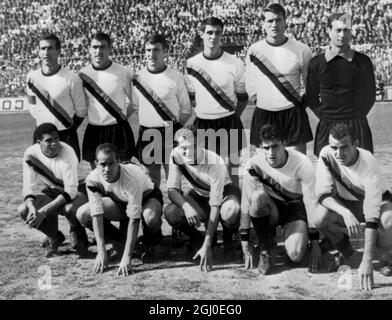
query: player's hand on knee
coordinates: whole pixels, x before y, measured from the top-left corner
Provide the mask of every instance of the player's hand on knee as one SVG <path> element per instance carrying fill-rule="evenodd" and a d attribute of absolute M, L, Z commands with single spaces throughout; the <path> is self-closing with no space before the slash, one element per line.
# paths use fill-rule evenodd
<path fill-rule="evenodd" d="M 186 203 L 183 206 L 184 212 L 189 225 L 196 227 L 196 228 L 200 226 L 200 219 L 196 211 L 190 204 Z"/>
<path fill-rule="evenodd" d="M 374 284 L 373 269 L 372 261 L 367 259 L 363 259 L 358 269 L 360 288 L 367 291 L 371 290 Z"/>
<path fill-rule="evenodd" d="M 128 256 L 130 255 L 127 255 L 123 257 L 120 263 L 119 268 L 117 272 L 117 276 L 128 276 L 133 273 L 131 265 L 131 258 Z"/>
<path fill-rule="evenodd" d="M 200 257 L 200 265 L 201 271 L 203 271 L 208 272 L 212 270 L 213 262 L 212 251 L 210 247 L 206 247 L 203 245 L 201 249 L 197 252 L 193 258 L 193 260 L 197 259 L 197 257 Z"/>
<path fill-rule="evenodd" d="M 98 252 L 94 263 L 93 270 L 94 273 L 102 273 L 104 270 L 108 265 L 108 260 L 106 251 L 104 249 L 104 252 Z"/>
<path fill-rule="evenodd" d="M 25 223 L 29 228 L 32 228 L 31 224 L 36 218 L 36 214 L 37 212 L 35 208 L 33 210 L 29 210 L 29 211 L 26 218 Z"/>
<path fill-rule="evenodd" d="M 254 265 L 253 267 L 254 260 L 253 257 L 253 250 L 249 241 L 241 241 L 241 244 L 244 257 L 245 267 L 247 270 L 253 269 Z"/>
<path fill-rule="evenodd" d="M 316 273 L 319 269 L 321 265 L 321 249 L 318 243 L 318 241 L 311 241 L 310 247 L 310 251 L 308 265 L 308 271 L 312 273 Z"/>
<path fill-rule="evenodd" d="M 357 236 L 359 235 L 362 229 L 362 228 L 359 222 L 354 215 L 350 212 L 349 214 L 344 215 L 344 221 L 348 231 L 348 233 L 350 237 Z"/>
<path fill-rule="evenodd" d="M 36 211 L 35 217 L 34 219 L 30 221 L 29 226 L 31 228 L 39 228 L 39 227 L 43 221 L 45 217 L 45 213 L 43 212 L 38 211 L 37 213 Z"/>

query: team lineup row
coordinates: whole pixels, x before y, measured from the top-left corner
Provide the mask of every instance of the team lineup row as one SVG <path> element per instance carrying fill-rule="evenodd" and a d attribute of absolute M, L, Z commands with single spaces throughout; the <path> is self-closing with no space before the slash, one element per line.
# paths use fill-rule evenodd
<path fill-rule="evenodd" d="M 366 116 L 376 100 L 373 67 L 369 57 L 349 48 L 351 17 L 345 13 L 332 13 L 329 24 L 330 47 L 323 54 L 312 58 L 310 50 L 306 45 L 285 36 L 286 14 L 280 4 L 272 3 L 264 9 L 266 38 L 249 47 L 245 68 L 240 60 L 222 50 L 220 41 L 224 26 L 219 19 L 212 17 L 205 20 L 200 32 L 204 45 L 203 52 L 189 59 L 184 76 L 168 68 L 165 63 L 166 40 L 156 33 L 146 38 L 145 46 L 147 67 L 133 74 L 110 59 L 111 38 L 101 31 L 93 35 L 90 45 L 92 63 L 81 70 L 77 76 L 59 66 L 60 42 L 55 35 L 44 36 L 38 45 L 42 66 L 27 76 L 27 90 L 31 113 L 37 124 L 33 145 L 27 149 L 24 158 L 24 203 L 18 210 L 28 225 L 44 232 L 50 239 L 49 255 L 54 254 L 64 238 L 57 225 L 58 212 L 63 212 L 71 225 L 71 241 L 80 253 L 86 252 L 88 243 L 84 227 L 94 230 L 98 251 L 93 270 L 102 272 L 107 263 L 105 239 L 117 241 L 126 233 L 125 247 L 118 274 L 128 274 L 139 225 L 142 220 L 144 245 L 150 252 L 162 238 L 161 223 L 163 201 L 160 189 L 160 172 L 162 163 L 165 170 L 170 203 L 163 212 L 169 224 L 189 236 L 191 246 L 203 269 L 210 270 L 212 265 L 211 249 L 218 222 L 222 223 L 224 250 L 230 254 L 235 246 L 234 234 L 239 228 L 246 267 L 252 268 L 254 254 L 248 239 L 251 223 L 259 240 L 258 270 L 267 275 L 273 267 L 276 225 L 283 225 L 283 236 L 288 257 L 293 261 L 301 261 L 310 239 L 310 271 L 317 271 L 321 247 L 334 253 L 334 270 L 354 253 L 347 236 L 338 225 L 346 226 L 349 236 L 360 233 L 360 221 L 366 221 L 364 254 L 359 270 L 362 288 L 371 289 L 373 281 L 372 260 L 376 246 L 382 251 L 383 274 L 391 275 L 391 204 L 373 150 L 371 134 Z M 232 160 L 243 148 L 242 134 L 228 136 L 226 143 L 213 150 L 206 150 L 197 138 L 197 130 L 232 131 L 243 132 L 243 126 L 240 117 L 249 100 L 256 105 L 250 130 L 250 143 L 265 151 L 252 157 L 247 165 L 241 189 L 237 175 L 239 163 Z M 76 130 L 87 114 L 88 122 L 83 141 L 82 154 L 93 170 L 78 190 L 77 165 L 80 152 Z M 316 130 L 314 154 L 319 157 L 316 176 L 311 161 L 305 156 L 307 143 L 313 139 L 305 107 L 310 107 L 320 120 Z M 145 159 L 155 156 L 145 150 L 154 143 L 154 134 L 146 139 L 150 131 L 160 134 L 162 160 L 152 164 Z M 139 118 L 139 136 L 136 145 L 128 119 L 135 111 Z M 33 190 L 39 175 L 49 186 L 37 194 Z M 174 147 L 173 139 L 164 139 L 167 126 L 173 126 L 178 147 Z M 138 165 L 119 163 L 130 160 L 134 156 L 147 167 L 147 175 Z M 190 184 L 192 190 L 183 195 L 181 187 L 182 175 Z M 193 105 L 196 116 L 192 126 L 184 126 L 191 118 Z M 201 223 L 206 223 L 206 237 L 197 230 Z M 109 220 L 120 221 L 120 230 L 114 227 Z M 318 230 L 326 237 L 319 245 Z M 306 93 L 301 94 L 301 79 Z"/>

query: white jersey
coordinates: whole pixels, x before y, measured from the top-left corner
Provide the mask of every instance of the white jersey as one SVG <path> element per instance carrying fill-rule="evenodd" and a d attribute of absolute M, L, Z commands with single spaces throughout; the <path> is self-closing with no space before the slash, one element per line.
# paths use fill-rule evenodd
<path fill-rule="evenodd" d="M 382 195 L 387 189 L 378 161 L 370 152 L 361 148 L 357 148 L 359 152 L 359 156 L 356 162 L 350 166 L 344 166 L 338 163 L 334 156 L 332 148 L 328 145 L 323 148 L 320 153 L 317 169 L 316 190 L 316 195 L 320 203 L 329 196 L 334 197 L 338 196 L 344 199 L 354 201 L 363 201 L 363 210 L 366 221 L 372 218 L 379 218 L 382 199 Z"/>
<path fill-rule="evenodd" d="M 86 183 L 87 191 L 90 207 L 91 216 L 104 214 L 102 202 L 102 197 L 110 197 L 115 201 L 123 202 L 127 204 L 126 213 L 128 217 L 135 219 L 141 219 L 143 194 L 154 189 L 154 185 L 149 177 L 139 166 L 132 164 L 120 164 L 120 176 L 118 180 L 112 183 L 106 182 L 97 168 L 90 173 L 86 179 Z"/>
<path fill-rule="evenodd" d="M 246 89 L 251 100 L 257 100 L 256 105 L 259 108 L 270 111 L 279 111 L 289 109 L 294 106 L 293 102 L 289 101 L 285 95 L 279 90 L 267 75 L 263 72 L 263 68 L 267 68 L 272 75 L 287 87 L 290 92 L 297 100 L 301 101 L 301 75 L 305 88 L 305 84 L 307 73 L 307 68 L 312 56 L 310 48 L 304 44 L 292 38 L 288 38 L 286 42 L 279 46 L 274 46 L 270 44 L 264 39 L 250 46 L 246 59 Z"/>
<path fill-rule="evenodd" d="M 81 69 L 79 75 L 83 81 L 83 83 L 87 97 L 87 108 L 88 120 L 91 125 L 102 126 L 112 125 L 125 120 L 129 117 L 132 112 L 132 75 L 130 71 L 116 62 L 112 62 L 106 69 L 97 69 L 91 64 Z M 108 112 L 107 108 L 109 108 L 116 114 L 118 118 L 112 114 Z M 104 101 L 99 101 L 101 99 Z"/>
<path fill-rule="evenodd" d="M 229 176 L 228 171 L 223 159 L 218 155 L 210 150 L 202 149 L 203 154 L 203 158 L 200 164 L 194 165 L 188 164 L 186 159 L 183 156 L 180 148 L 176 147 L 171 152 L 167 185 L 168 190 L 173 189 L 181 190 L 181 177 L 184 176 L 191 185 L 195 192 L 204 197 L 209 197 L 209 202 L 210 206 L 220 206 L 222 202 L 224 186 L 232 182 Z"/>
<path fill-rule="evenodd" d="M 133 80 L 135 91 L 135 96 L 134 103 L 136 104 L 135 109 L 139 110 L 139 124 L 146 127 L 163 127 L 168 126 L 168 121 L 175 121 L 183 123 L 183 119 L 188 119 L 192 112 L 188 93 L 185 84 L 183 76 L 176 71 L 167 68 L 160 72 L 154 72 L 150 71 L 145 67 L 136 73 Z"/>
<path fill-rule="evenodd" d="M 246 101 L 248 96 L 245 87 L 245 68 L 243 62 L 238 58 L 230 54 L 224 52 L 217 58 L 212 59 L 206 58 L 202 52 L 187 60 L 186 75 L 186 83 L 191 100 L 194 99 L 196 104 L 195 111 L 197 117 L 203 119 L 218 119 L 232 115 L 235 111 L 239 100 Z"/>
<path fill-rule="evenodd" d="M 46 122 L 54 124 L 58 130 L 62 130 L 70 128 L 73 124 L 73 119 L 74 115 L 83 119 L 86 115 L 86 99 L 80 78 L 75 74 L 62 67 L 55 73 L 48 75 L 43 74 L 42 70 L 38 69 L 30 72 L 27 76 L 27 91 L 29 107 L 29 111 L 36 122 L 36 126 Z"/>
<path fill-rule="evenodd" d="M 316 199 L 314 191 L 315 183 L 315 170 L 311 161 L 306 155 L 294 150 L 287 150 L 287 161 L 281 168 L 273 168 L 267 161 L 264 153 L 260 153 L 253 156 L 245 166 L 246 170 L 243 181 L 241 208 L 241 215 L 249 215 L 249 207 L 252 193 L 260 186 L 269 194 L 271 198 L 284 202 L 296 201 L 300 201 L 305 198 L 306 208 L 309 226 L 314 227 L 312 216 L 316 207 Z M 243 222 L 241 228 L 248 228 L 251 227 Z M 250 219 L 241 219 L 241 221 L 246 221 L 250 222 Z"/>
<path fill-rule="evenodd" d="M 23 194 L 24 198 L 34 195 L 38 186 L 39 176 L 46 185 L 61 192 L 68 202 L 76 197 L 78 190 L 78 173 L 77 169 L 78 165 L 78 160 L 73 148 L 65 143 L 61 142 L 61 150 L 57 156 L 53 158 L 49 158 L 42 153 L 40 145 L 37 143 L 27 148 L 24 154 L 23 161 Z"/>

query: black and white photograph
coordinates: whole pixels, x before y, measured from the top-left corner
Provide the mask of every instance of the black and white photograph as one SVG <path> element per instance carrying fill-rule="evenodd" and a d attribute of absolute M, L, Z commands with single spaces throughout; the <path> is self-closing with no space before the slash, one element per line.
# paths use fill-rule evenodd
<path fill-rule="evenodd" d="M 239 318 L 250 312 L 241 302 L 267 300 L 389 300 L 392 296 L 392 141 L 392 0 L 76 0 L 0 0 L 0 300 L 128 300 L 149 302 L 138 307 L 143 316 Z"/>

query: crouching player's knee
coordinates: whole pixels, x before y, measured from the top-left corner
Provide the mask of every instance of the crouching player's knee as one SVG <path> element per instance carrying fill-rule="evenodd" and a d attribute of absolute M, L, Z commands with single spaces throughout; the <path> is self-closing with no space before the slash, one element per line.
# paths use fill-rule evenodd
<path fill-rule="evenodd" d="M 159 232 L 161 227 L 162 222 L 161 215 L 161 211 L 155 210 L 151 208 L 145 208 L 143 211 L 143 219 L 146 226 L 150 231 L 151 232 Z"/>
<path fill-rule="evenodd" d="M 388 201 L 385 201 L 382 206 L 381 209 L 380 222 L 381 228 L 387 231 L 388 231 L 392 230 L 392 202 Z"/>
<path fill-rule="evenodd" d="M 165 208 L 164 212 L 164 216 L 169 225 L 174 226 L 182 222 L 184 219 L 185 218 L 183 213 L 182 212 L 181 208 L 176 205 L 172 203 L 171 203 Z"/>
<path fill-rule="evenodd" d="M 17 212 L 18 215 L 24 222 L 27 218 L 28 210 L 26 204 L 24 203 L 22 204 L 18 207 Z"/>
<path fill-rule="evenodd" d="M 255 190 L 251 195 L 250 201 L 249 212 L 250 216 L 256 218 L 265 216 L 270 214 L 270 209 L 269 205 L 271 201 L 270 197 L 267 192 L 261 189 L 257 190 Z"/>
<path fill-rule="evenodd" d="M 76 217 L 80 224 L 84 226 L 86 226 L 91 223 L 92 219 L 90 214 L 90 210 L 89 203 L 86 203 L 78 208 L 76 212 Z"/>
<path fill-rule="evenodd" d="M 227 226 L 233 226 L 233 227 L 238 225 L 240 217 L 240 205 L 237 199 L 229 199 L 222 204 L 220 212 L 221 218 L 223 220 Z"/>

